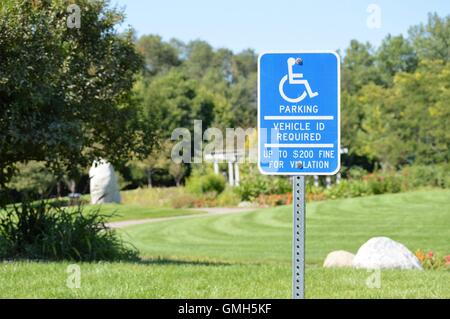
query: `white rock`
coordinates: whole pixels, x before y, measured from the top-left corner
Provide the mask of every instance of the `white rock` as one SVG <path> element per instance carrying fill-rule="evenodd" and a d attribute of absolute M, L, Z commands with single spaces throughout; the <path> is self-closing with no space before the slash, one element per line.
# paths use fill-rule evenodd
<path fill-rule="evenodd" d="M 378 238 L 373 238 L 360 247 L 353 261 L 353 268 L 372 269 L 415 269 L 422 270 L 422 266 L 416 256 L 403 245 L 387 237 L 376 237 Z"/>
<path fill-rule="evenodd" d="M 238 208 L 257 208 L 259 204 L 255 203 L 244 201 L 245 202 L 241 202 L 238 206 Z"/>
<path fill-rule="evenodd" d="M 327 256 L 324 262 L 323 267 L 328 268 L 352 267 L 355 255 L 349 252 L 345 251 L 334 251 L 327 255 Z"/>
<path fill-rule="evenodd" d="M 112 165 L 106 161 L 102 160 L 101 162 L 94 162 L 89 172 L 90 184 L 91 204 L 112 203 L 121 203 L 120 190 L 118 185 L 117 178 Z"/>

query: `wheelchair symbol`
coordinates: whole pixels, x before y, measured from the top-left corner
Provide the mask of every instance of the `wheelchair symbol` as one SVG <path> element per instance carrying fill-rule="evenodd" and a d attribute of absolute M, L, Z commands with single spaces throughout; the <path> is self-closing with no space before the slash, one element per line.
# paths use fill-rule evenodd
<path fill-rule="evenodd" d="M 296 60 L 293 58 L 289 58 L 287 62 L 288 66 L 288 75 L 284 76 L 280 82 L 279 87 L 279 92 L 283 99 L 289 102 L 294 103 L 298 103 L 305 99 L 309 95 L 310 98 L 313 98 L 319 95 L 318 91 L 313 93 L 308 81 L 309 80 L 303 79 L 303 73 L 294 73 L 293 67 L 296 63 Z M 284 87 L 287 82 L 293 85 L 301 84 L 305 86 L 306 90 L 304 90 L 302 94 L 296 98 L 291 98 L 287 97 L 284 91 Z"/>

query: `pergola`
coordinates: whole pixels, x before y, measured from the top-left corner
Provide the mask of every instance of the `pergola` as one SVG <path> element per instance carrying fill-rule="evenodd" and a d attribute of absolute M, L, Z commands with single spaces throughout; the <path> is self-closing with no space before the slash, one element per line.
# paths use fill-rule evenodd
<path fill-rule="evenodd" d="M 220 170 L 219 163 L 228 163 L 228 173 L 227 173 L 229 185 L 232 186 L 239 186 L 240 182 L 240 176 L 239 163 L 241 159 L 245 157 L 245 150 L 235 150 L 237 151 L 229 152 L 226 151 L 222 152 L 217 152 L 210 154 L 205 155 L 205 161 L 213 163 L 214 167 L 214 172 L 219 175 L 220 174 Z"/>
<path fill-rule="evenodd" d="M 233 152 L 217 152 L 210 154 L 205 155 L 205 160 L 208 162 L 213 163 L 214 169 L 215 174 L 220 175 L 220 170 L 219 163 L 228 163 L 228 173 L 227 173 L 229 185 L 234 186 L 239 186 L 240 182 L 240 176 L 239 165 L 240 159 L 244 158 L 245 154 L 245 150 L 238 150 Z M 326 187 L 330 188 L 332 184 L 331 176 L 326 176 Z M 319 185 L 319 176 L 314 176 L 314 184 L 317 188 Z M 339 184 L 341 180 L 341 173 L 339 172 L 336 176 L 336 184 Z M 349 151 L 348 148 L 342 148 L 340 151 L 341 154 L 348 154 Z"/>
<path fill-rule="evenodd" d="M 332 181 L 331 176 L 327 176 L 326 179 L 326 187 L 329 188 L 331 187 L 332 183 Z M 336 184 L 339 184 L 341 180 L 341 172 L 338 172 L 336 175 Z M 319 187 L 319 176 L 314 176 L 314 186 Z M 348 154 L 349 151 L 348 148 L 341 148 L 340 151 L 341 154 Z"/>

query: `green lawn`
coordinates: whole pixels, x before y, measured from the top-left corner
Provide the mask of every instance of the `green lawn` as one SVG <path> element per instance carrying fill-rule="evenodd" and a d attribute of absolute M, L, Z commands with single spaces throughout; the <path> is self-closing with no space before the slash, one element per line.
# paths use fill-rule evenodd
<path fill-rule="evenodd" d="M 121 230 L 124 237 L 138 247 L 147 261 L 135 264 L 121 263 L 81 264 L 81 288 L 72 290 L 66 287 L 66 264 L 60 263 L 43 264 L 39 263 L 0 263 L 0 297 L 66 297 L 89 298 L 93 297 L 158 298 L 290 298 L 291 285 L 291 207 L 281 207 L 247 213 L 167 221 L 136 226 Z M 366 279 L 373 274 L 362 270 L 341 269 L 333 270 L 320 268 L 327 252 L 338 249 L 344 249 L 355 252 L 360 245 L 373 236 L 388 236 L 403 243 L 414 252 L 418 248 L 425 250 L 431 249 L 442 254 L 450 254 L 450 191 L 438 190 L 311 203 L 307 209 L 307 263 L 306 298 L 450 298 L 450 271 L 382 271 L 381 276 L 381 289 L 371 289 L 366 286 Z"/>
<path fill-rule="evenodd" d="M 170 262 L 166 261 L 144 264 L 123 264 L 119 263 L 81 264 L 81 289 L 69 289 L 66 285 L 68 264 L 62 263 L 41 264 L 37 263 L 8 263 L 0 264 L 0 298 L 181 298 L 290 298 L 290 268 L 288 263 L 270 264 L 221 264 Z M 365 286 L 365 282 L 370 273 L 352 270 L 328 270 L 309 265 L 306 272 L 306 298 L 450 298 L 449 273 L 444 271 L 417 272 L 413 271 L 382 271 L 381 289 L 370 289 Z"/>
<path fill-rule="evenodd" d="M 199 210 L 187 209 L 176 209 L 164 207 L 160 207 L 154 208 L 150 206 L 144 205 L 120 204 L 103 204 L 99 205 L 84 205 L 84 211 L 87 212 L 99 210 L 101 214 L 108 215 L 107 220 L 111 222 L 130 220 L 137 220 L 158 218 L 173 217 L 187 215 L 204 214 L 205 212 Z M 5 210 L 0 210 L 0 215 L 5 214 Z M 71 208 L 75 210 L 75 207 Z"/>
<path fill-rule="evenodd" d="M 328 253 L 334 250 L 342 249 L 354 252 L 367 240 L 375 236 L 387 236 L 403 243 L 414 252 L 418 249 L 429 250 L 450 254 L 450 191 L 437 190 L 328 201 L 311 203 L 307 207 L 307 224 L 306 228 L 307 240 L 307 263 L 316 265 L 321 264 Z M 280 207 L 250 213 L 194 219 L 163 222 L 132 227 L 127 229 L 126 237 L 138 247 L 144 256 L 153 258 L 158 256 L 167 258 L 239 262 L 277 262 L 291 262 L 291 225 L 292 213 L 290 207 Z"/>
<path fill-rule="evenodd" d="M 91 210 L 100 209 L 101 214 L 111 215 L 108 219 L 110 221 L 139 220 L 144 219 L 148 219 L 179 216 L 186 215 L 203 214 L 204 212 L 199 211 L 195 210 L 185 209 L 157 208 L 151 208 L 143 206 L 135 205 L 126 205 L 108 204 L 98 205 L 90 205 L 86 207 L 87 211 Z"/>

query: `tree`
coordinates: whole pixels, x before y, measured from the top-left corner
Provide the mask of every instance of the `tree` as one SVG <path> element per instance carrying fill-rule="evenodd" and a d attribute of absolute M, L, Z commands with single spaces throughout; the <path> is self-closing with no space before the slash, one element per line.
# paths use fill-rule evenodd
<path fill-rule="evenodd" d="M 165 72 L 169 70 L 173 67 L 179 66 L 181 62 L 179 59 L 177 50 L 171 45 L 167 43 L 163 42 L 161 37 L 157 35 L 145 35 L 140 38 L 136 44 L 137 50 L 143 55 L 145 62 L 146 72 L 151 76 Z"/>
<path fill-rule="evenodd" d="M 375 64 L 374 50 L 369 43 L 361 43 L 353 39 L 345 52 L 345 56 L 342 65 L 342 77 L 341 82 L 342 91 L 341 93 L 342 145 L 349 149 L 348 165 L 352 165 L 355 159 L 360 156 L 367 157 L 367 154 L 363 152 L 359 144 L 358 136 L 362 129 L 362 123 L 365 115 L 363 107 L 357 95 L 359 91 L 365 85 L 369 83 L 379 82 L 378 71 Z"/>
<path fill-rule="evenodd" d="M 360 152 L 378 161 L 384 169 L 395 169 L 407 164 L 429 164 L 448 163 L 450 159 L 448 148 L 450 144 L 450 134 L 447 129 L 450 124 L 450 110 L 447 105 L 450 95 L 450 65 L 442 65 L 441 61 L 431 61 L 423 60 L 414 73 L 401 72 L 395 75 L 392 88 L 385 88 L 374 84 L 370 84 L 361 89 L 358 99 L 363 107 L 364 113 L 360 131 L 357 138 Z"/>
<path fill-rule="evenodd" d="M 363 44 L 356 40 L 352 40 L 349 48 L 347 48 L 343 62 L 342 69 L 342 89 L 352 94 L 354 94 L 366 84 L 371 82 L 376 83 L 380 83 L 380 78 L 375 65 L 375 59 L 372 46 L 368 43 Z"/>
<path fill-rule="evenodd" d="M 247 128 L 256 126 L 257 110 L 257 56 L 253 50 L 245 50 L 233 56 L 233 78 L 234 80 L 230 89 L 230 99 L 234 116 L 233 126 L 237 127 L 242 127 Z"/>
<path fill-rule="evenodd" d="M 402 35 L 398 36 L 394 36 L 388 35 L 382 42 L 376 54 L 376 63 L 383 83 L 387 86 L 391 86 L 395 75 L 400 72 L 406 72 L 410 73 L 416 70 L 418 63 L 418 57 L 413 47 Z"/>
<path fill-rule="evenodd" d="M 201 79 L 206 72 L 214 58 L 214 54 L 213 49 L 208 43 L 204 41 L 196 40 L 189 43 L 186 48 L 187 54 L 187 58 L 183 64 L 186 70 L 186 74 L 190 77 L 196 79 Z"/>
<path fill-rule="evenodd" d="M 170 175 L 174 178 L 176 186 L 178 187 L 181 186 L 181 182 L 184 177 L 185 177 L 187 172 L 187 168 L 185 164 L 181 163 L 182 164 L 178 164 L 172 161 L 169 166 L 169 171 Z"/>
<path fill-rule="evenodd" d="M 174 69 L 167 73 L 154 78 L 148 85 L 141 86 L 139 94 L 142 100 L 142 107 L 145 113 L 145 118 L 153 118 L 159 123 L 160 131 L 160 136 L 169 139 L 173 130 L 180 127 L 187 128 L 193 128 L 193 120 L 202 120 L 205 129 L 214 121 L 214 108 L 215 106 L 213 97 L 200 88 L 198 81 L 188 78 L 182 70 L 178 69 Z"/>
<path fill-rule="evenodd" d="M 145 159 L 137 161 L 132 162 L 131 165 L 140 170 L 144 172 L 147 182 L 147 187 L 152 189 L 153 185 L 153 180 L 152 176 L 155 170 L 164 166 L 166 162 L 166 158 L 160 155 L 160 149 L 154 149 L 154 151 Z M 136 175 L 136 172 L 133 174 Z"/>
<path fill-rule="evenodd" d="M 36 194 L 43 195 L 51 189 L 57 182 L 54 175 L 48 170 L 42 162 L 31 161 L 26 164 L 18 164 L 18 174 L 15 175 L 8 184 L 9 188 L 13 189 L 22 193 L 29 194 Z"/>
<path fill-rule="evenodd" d="M 405 142 L 411 141 L 412 146 L 408 155 L 408 160 L 415 163 L 426 164 L 448 163 L 450 159 L 450 154 L 448 146 L 450 145 L 450 133 L 448 129 L 450 126 L 450 110 L 448 103 L 450 96 L 450 64 L 442 65 L 441 61 L 437 60 L 432 61 L 428 60 L 422 60 L 415 74 L 408 74 L 404 73 L 400 74 L 395 78 L 396 83 L 396 87 L 397 104 L 403 109 L 402 114 L 402 127 L 408 134 L 401 139 Z"/>
<path fill-rule="evenodd" d="M 81 10 L 81 28 L 67 28 L 67 1 L 59 0 L 24 1 L 4 0 L 0 5 L 0 185 L 4 185 L 13 175 L 16 163 L 33 160 L 45 162 L 54 171 L 72 171 L 90 164 L 94 159 L 106 158 L 115 165 L 122 165 L 131 157 L 148 154 L 154 142 L 154 124 L 151 117 L 147 119 L 131 93 L 136 74 L 143 68 L 142 59 L 135 50 L 131 30 L 119 35 L 114 27 L 123 20 L 123 13 L 109 7 L 109 0 L 78 0 L 77 4 Z"/>
<path fill-rule="evenodd" d="M 357 133 L 357 152 L 377 161 L 384 170 L 396 169 L 400 164 L 405 164 L 405 160 L 407 156 L 411 141 L 405 138 L 405 131 L 403 131 L 402 114 L 403 108 L 397 104 L 398 98 L 395 94 L 395 89 L 389 89 L 372 83 L 363 87 L 359 92 L 358 100 L 362 107 L 364 113 L 361 128 Z"/>
<path fill-rule="evenodd" d="M 441 18 L 435 13 L 429 14 L 427 23 L 411 27 L 409 31 L 409 36 L 420 59 L 435 60 L 440 60 L 446 63 L 450 61 L 450 15 L 443 18 Z"/>

